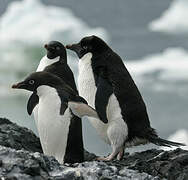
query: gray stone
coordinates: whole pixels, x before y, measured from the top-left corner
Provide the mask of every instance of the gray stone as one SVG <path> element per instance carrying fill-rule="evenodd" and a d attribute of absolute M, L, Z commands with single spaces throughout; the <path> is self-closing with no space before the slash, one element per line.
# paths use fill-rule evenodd
<path fill-rule="evenodd" d="M 21 127 L 5 118 L 0 118 L 0 145 L 7 147 L 13 148 L 19 150 L 23 148 L 24 149 L 31 152 L 42 152 L 42 150 L 40 142 L 38 137 L 30 130 L 26 128 L 22 127 Z"/>
<path fill-rule="evenodd" d="M 178 180 L 188 180 L 188 151 L 178 149 L 171 151 L 156 150 L 156 149 L 149 150 L 132 154 L 126 153 L 122 161 L 114 160 L 110 162 L 103 162 L 93 161 L 96 157 L 95 155 L 85 151 L 85 158 L 86 162 L 80 163 L 62 165 L 57 162 L 54 157 L 45 156 L 42 151 L 39 139 L 34 133 L 27 129 L 19 126 L 6 119 L 0 118 L 0 179 L 9 180 L 49 180 L 60 180 L 64 179 L 71 180 L 121 180 L 128 180 L 132 179 L 137 180 L 157 180 L 161 179 Z"/>

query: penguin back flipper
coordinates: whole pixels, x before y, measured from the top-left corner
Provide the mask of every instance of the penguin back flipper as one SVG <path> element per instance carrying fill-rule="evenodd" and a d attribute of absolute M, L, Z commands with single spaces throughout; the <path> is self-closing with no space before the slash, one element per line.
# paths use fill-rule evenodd
<path fill-rule="evenodd" d="M 69 100 L 68 105 L 71 110 L 73 114 L 81 118 L 85 116 L 93 117 L 99 119 L 97 112 L 94 110 L 96 109 L 94 109 L 85 103 L 81 102 L 70 101 Z"/>
<path fill-rule="evenodd" d="M 97 89 L 95 101 L 95 107 L 99 117 L 104 123 L 108 123 L 107 114 L 106 114 L 108 102 L 109 100 L 109 98 L 113 92 L 112 86 L 108 83 L 107 79 L 105 79 L 99 76 L 98 78 L 97 85 Z"/>
<path fill-rule="evenodd" d="M 33 93 L 29 98 L 27 105 L 27 111 L 29 115 L 31 115 L 33 110 L 35 107 L 39 102 L 39 98 L 36 92 L 33 92 Z"/>

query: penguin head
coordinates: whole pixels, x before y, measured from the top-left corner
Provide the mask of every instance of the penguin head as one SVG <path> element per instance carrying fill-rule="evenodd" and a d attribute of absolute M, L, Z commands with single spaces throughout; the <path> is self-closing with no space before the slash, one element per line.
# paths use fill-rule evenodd
<path fill-rule="evenodd" d="M 92 35 L 94 36 L 88 36 L 83 38 L 80 42 L 76 44 L 66 45 L 66 48 L 71 50 L 75 52 L 76 52 L 76 53 L 80 59 L 86 54 L 90 52 L 91 53 L 94 55 L 98 55 L 102 53 L 103 53 L 109 49 L 110 49 L 108 45 L 101 39 L 99 37 Z"/>
<path fill-rule="evenodd" d="M 26 76 L 25 80 L 13 85 L 12 84 L 12 88 L 17 89 L 24 89 L 30 91 L 36 91 L 39 86 L 45 85 L 53 87 L 59 86 L 57 85 L 62 84 L 62 80 L 56 76 L 50 73 L 42 71 L 43 72 L 37 72 L 30 74 L 27 78 Z"/>
<path fill-rule="evenodd" d="M 47 56 L 49 59 L 53 59 L 59 56 L 63 58 L 64 59 L 66 59 L 67 58 L 66 49 L 64 46 L 64 45 L 57 41 L 50 41 L 49 43 L 44 45 L 44 47 L 47 51 Z"/>

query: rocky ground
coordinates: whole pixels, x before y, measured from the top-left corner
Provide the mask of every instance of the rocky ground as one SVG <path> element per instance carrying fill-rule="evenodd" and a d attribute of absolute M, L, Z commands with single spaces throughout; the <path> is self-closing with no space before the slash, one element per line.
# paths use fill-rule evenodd
<path fill-rule="evenodd" d="M 32 131 L 17 125 L 4 118 L 0 118 L 0 179 L 5 180 L 48 180 L 63 180 L 61 179 L 70 180 L 89 180 L 98 180 L 96 179 L 105 180 L 113 179 L 116 180 L 156 180 L 160 179 L 179 180 L 188 180 L 188 151 L 180 149 L 169 151 L 158 150 L 154 149 L 132 154 L 126 154 L 121 162 L 115 160 L 107 163 L 103 162 L 94 161 L 95 155 L 87 152 L 85 152 L 85 156 L 86 162 L 82 163 L 60 165 L 54 158 L 43 155 L 38 137 L 36 137 Z"/>

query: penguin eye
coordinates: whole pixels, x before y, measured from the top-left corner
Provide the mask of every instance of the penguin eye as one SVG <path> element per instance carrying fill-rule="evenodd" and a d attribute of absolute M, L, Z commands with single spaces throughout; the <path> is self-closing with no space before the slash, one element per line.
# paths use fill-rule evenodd
<path fill-rule="evenodd" d="M 58 46 L 57 45 L 56 50 L 60 50 L 60 47 Z"/>
<path fill-rule="evenodd" d="M 56 48 L 52 46 L 51 49 L 53 50 L 57 49 Z"/>
<path fill-rule="evenodd" d="M 86 50 L 87 50 L 87 46 L 83 46 L 83 49 Z"/>
<path fill-rule="evenodd" d="M 33 80 L 29 80 L 29 84 L 32 85 L 36 82 Z"/>

